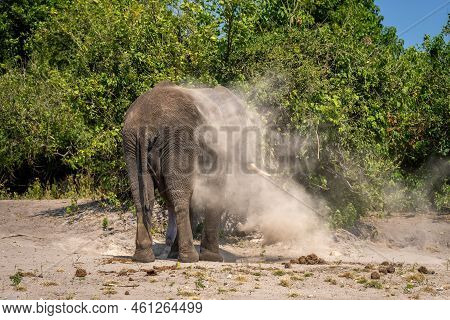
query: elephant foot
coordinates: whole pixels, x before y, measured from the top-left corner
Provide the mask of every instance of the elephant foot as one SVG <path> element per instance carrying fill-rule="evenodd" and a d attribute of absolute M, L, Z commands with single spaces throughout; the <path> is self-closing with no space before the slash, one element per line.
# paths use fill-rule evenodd
<path fill-rule="evenodd" d="M 134 254 L 132 258 L 133 261 L 145 263 L 153 262 L 155 261 L 155 257 L 152 249 L 150 248 L 146 248 L 148 249 L 136 249 Z"/>
<path fill-rule="evenodd" d="M 223 262 L 223 257 L 218 253 L 213 252 L 204 248 L 201 248 L 200 251 L 200 257 L 199 255 L 200 260 L 204 261 Z"/>
<path fill-rule="evenodd" d="M 170 248 L 170 252 L 168 254 L 167 258 L 170 259 L 178 259 L 179 255 L 179 250 L 178 241 L 175 241 Z"/>
<path fill-rule="evenodd" d="M 167 259 L 170 253 L 171 249 L 169 246 L 166 246 L 158 256 L 161 259 Z"/>
<path fill-rule="evenodd" d="M 199 260 L 199 255 L 193 246 L 190 250 L 186 253 L 180 251 L 179 255 L 178 260 L 183 263 L 191 263 L 198 262 Z"/>
<path fill-rule="evenodd" d="M 169 259 L 178 259 L 179 253 L 178 251 L 170 251 L 167 257 Z"/>

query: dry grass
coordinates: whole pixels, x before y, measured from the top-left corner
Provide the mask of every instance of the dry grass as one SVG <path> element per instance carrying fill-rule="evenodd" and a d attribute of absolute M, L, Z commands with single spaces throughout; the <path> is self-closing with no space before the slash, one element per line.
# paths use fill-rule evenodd
<path fill-rule="evenodd" d="M 425 276 L 423 274 L 416 272 L 417 273 L 412 273 L 408 275 L 405 277 L 406 281 L 411 282 L 419 283 L 423 283 L 425 280 Z"/>
<path fill-rule="evenodd" d="M 280 286 L 287 287 L 291 287 L 292 285 L 292 283 L 287 279 L 281 279 L 279 283 Z"/>
<path fill-rule="evenodd" d="M 348 279 L 355 279 L 355 275 L 353 273 L 349 272 L 345 272 L 343 273 L 342 273 L 338 276 L 340 277 Z"/>
<path fill-rule="evenodd" d="M 365 283 L 365 287 L 368 288 L 382 289 L 383 286 L 382 285 L 379 281 L 373 280 L 372 280 Z"/>
<path fill-rule="evenodd" d="M 104 295 L 112 295 L 117 294 L 117 292 L 115 288 L 113 287 L 107 287 L 102 289 Z"/>
<path fill-rule="evenodd" d="M 287 273 L 285 271 L 281 270 L 275 270 L 274 272 L 273 270 L 273 275 L 278 276 L 283 276 Z"/>
<path fill-rule="evenodd" d="M 246 277 L 242 275 L 238 275 L 236 278 L 237 281 L 242 282 L 247 282 L 247 278 Z"/>
<path fill-rule="evenodd" d="M 177 292 L 177 296 L 186 297 L 194 297 L 198 296 L 198 294 L 194 292 L 186 290 L 180 289 L 178 289 Z"/>
<path fill-rule="evenodd" d="M 304 277 L 296 275 L 293 275 L 289 278 L 293 281 L 303 281 L 304 279 Z"/>

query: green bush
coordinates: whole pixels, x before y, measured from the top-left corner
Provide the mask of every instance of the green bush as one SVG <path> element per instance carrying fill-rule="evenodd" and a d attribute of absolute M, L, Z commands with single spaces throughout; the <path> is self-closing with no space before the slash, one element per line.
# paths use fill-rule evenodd
<path fill-rule="evenodd" d="M 436 207 L 440 210 L 444 211 L 449 211 L 450 209 L 450 185 L 447 179 L 442 185 L 440 189 L 435 193 L 435 201 Z"/>

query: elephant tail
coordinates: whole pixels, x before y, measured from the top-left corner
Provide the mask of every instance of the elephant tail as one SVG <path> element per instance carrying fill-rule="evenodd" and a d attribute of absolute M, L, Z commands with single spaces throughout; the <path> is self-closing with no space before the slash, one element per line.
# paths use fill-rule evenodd
<path fill-rule="evenodd" d="M 133 200 L 137 209 L 147 213 L 151 210 L 149 198 L 149 188 L 153 188 L 153 185 L 149 186 L 149 184 L 154 184 L 148 170 L 148 163 L 149 135 L 146 128 L 137 132 L 133 130 L 127 130 L 123 132 L 124 154 L 128 172 Z"/>
<path fill-rule="evenodd" d="M 144 129 L 139 136 L 137 145 L 138 149 L 139 161 L 140 183 L 138 183 L 142 186 L 143 200 L 143 210 L 146 214 L 151 210 L 150 203 L 148 198 L 149 184 L 151 178 L 148 169 L 148 163 L 149 143 L 148 130 Z"/>

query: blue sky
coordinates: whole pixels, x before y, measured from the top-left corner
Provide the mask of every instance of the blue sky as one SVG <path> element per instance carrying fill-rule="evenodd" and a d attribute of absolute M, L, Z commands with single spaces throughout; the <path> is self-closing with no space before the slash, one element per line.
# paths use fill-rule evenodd
<path fill-rule="evenodd" d="M 398 36 L 404 40 L 405 47 L 421 44 L 425 34 L 434 36 L 441 32 L 442 28 L 446 24 L 448 15 L 450 11 L 450 0 L 374 0 L 380 9 L 381 16 L 384 16 L 383 24 L 386 26 L 392 26 L 396 27 Z"/>

